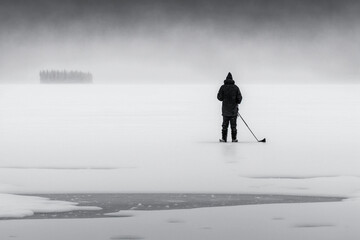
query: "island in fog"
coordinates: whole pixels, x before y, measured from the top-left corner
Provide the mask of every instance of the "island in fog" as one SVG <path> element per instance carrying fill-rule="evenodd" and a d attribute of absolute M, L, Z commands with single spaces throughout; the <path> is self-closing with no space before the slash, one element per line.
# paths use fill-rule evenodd
<path fill-rule="evenodd" d="M 43 83 L 93 83 L 93 79 L 92 74 L 88 72 L 86 73 L 79 71 L 72 71 L 74 70 L 68 71 L 64 70 L 62 71 L 52 70 L 50 71 L 46 70 L 44 71 L 40 71 L 39 76 L 40 74 L 40 82 Z"/>

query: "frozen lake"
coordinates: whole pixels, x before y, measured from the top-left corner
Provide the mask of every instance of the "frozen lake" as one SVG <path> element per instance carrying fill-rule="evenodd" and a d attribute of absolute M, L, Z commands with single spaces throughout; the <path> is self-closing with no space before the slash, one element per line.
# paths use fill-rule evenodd
<path fill-rule="evenodd" d="M 220 105 L 215 96 L 220 85 L 7 85 L 2 85 L 0 89 L 0 190 L 14 192 L 222 192 L 320 194 L 347 194 L 352 188 L 347 187 L 348 182 L 359 181 L 359 165 L 360 151 L 358 147 L 360 114 L 360 98 L 358 94 L 360 88 L 356 85 L 250 85 L 240 86 L 244 99 L 239 111 L 259 138 L 266 137 L 269 143 L 257 143 L 242 122 L 238 119 L 239 143 L 218 144 L 221 127 Z M 341 182 L 346 186 L 337 186 Z"/>
<path fill-rule="evenodd" d="M 333 216 L 340 216 L 345 220 L 338 222 L 331 219 L 315 221 L 313 213 L 292 223 L 286 220 L 286 224 L 274 229 L 294 229 L 308 231 L 314 222 L 323 232 L 327 227 L 340 234 L 345 226 L 350 226 L 350 233 L 359 234 L 352 222 L 356 220 L 355 211 L 359 210 L 360 176 L 359 164 L 360 152 L 358 141 L 360 137 L 360 98 L 358 85 L 239 85 L 244 99 L 239 111 L 259 138 L 267 137 L 268 143 L 257 143 L 242 122 L 238 120 L 238 143 L 218 144 L 221 128 L 221 103 L 215 98 L 220 85 L 0 85 L 0 191 L 10 198 L 10 193 L 221 193 L 287 194 L 302 195 L 343 196 L 352 198 L 346 202 L 303 205 L 293 204 L 294 214 L 285 213 L 286 206 L 263 206 L 258 208 L 269 209 L 268 219 L 279 217 L 273 211 L 285 211 L 284 219 L 296 218 L 297 214 L 313 209 L 321 209 Z M 254 207 L 243 207 L 216 208 L 213 212 L 220 216 L 225 215 L 245 222 L 245 217 L 231 215 L 242 209 L 252 216 L 249 224 L 262 216 Z M 181 215 L 186 214 L 193 216 L 183 222 L 197 221 L 208 214 L 203 210 L 176 210 Z M 146 223 L 152 215 L 167 219 L 169 213 L 144 213 L 137 224 Z M 220 239 L 215 237 L 229 230 L 213 218 L 217 233 L 206 239 Z M 23 226 L 23 221 L 2 224 L 9 237 L 14 226 Z M 47 239 L 30 233 L 25 228 L 27 239 Z M 126 235 L 114 233 L 106 239 L 125 239 Z M 247 228 L 249 239 L 261 239 L 264 235 L 252 235 Z M 140 233 L 142 238 L 151 239 L 151 234 L 145 230 Z M 168 222 L 161 220 L 155 229 L 162 229 Z M 243 235 L 235 230 L 234 234 L 226 235 L 223 239 Z M 300 239 L 293 236 L 300 236 L 289 230 L 289 239 Z M 37 206 L 29 204 L 27 210 L 36 212 Z M 264 228 L 273 226 L 273 221 L 259 226 Z M 79 227 L 98 222 L 79 222 Z M 191 236 L 191 231 L 186 227 L 179 227 L 187 232 L 187 236 Z M 320 235 L 313 239 L 326 239 L 327 234 Z M 135 217 L 126 224 L 133 227 Z M 3 201 L 0 205 L 5 209 L 8 203 Z M 129 234 L 134 237 L 138 236 L 133 230 Z M 155 235 L 154 239 L 169 239 Z M 65 226 L 72 227 L 66 223 L 59 220 Z M 193 237 L 205 235 L 194 233 Z M 116 226 L 115 222 L 109 225 Z"/>

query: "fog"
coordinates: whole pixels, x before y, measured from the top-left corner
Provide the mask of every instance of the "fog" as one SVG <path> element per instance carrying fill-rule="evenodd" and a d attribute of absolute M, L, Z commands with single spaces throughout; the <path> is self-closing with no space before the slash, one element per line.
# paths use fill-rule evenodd
<path fill-rule="evenodd" d="M 360 39 L 359 19 L 356 15 L 360 6 L 354 1 L 283 1 L 279 0 L 268 2 L 263 0 L 251 1 L 135 1 L 85 1 L 81 0 L 69 1 L 38 1 L 1 1 L 0 6 L 0 25 L 1 29 L 0 42 L 0 83 L 39 83 L 39 71 L 48 69 L 67 70 L 76 69 L 94 74 L 94 83 L 214 83 L 223 79 L 228 71 L 232 71 L 236 79 L 245 83 L 352 83 L 358 81 L 360 57 L 358 43 Z"/>

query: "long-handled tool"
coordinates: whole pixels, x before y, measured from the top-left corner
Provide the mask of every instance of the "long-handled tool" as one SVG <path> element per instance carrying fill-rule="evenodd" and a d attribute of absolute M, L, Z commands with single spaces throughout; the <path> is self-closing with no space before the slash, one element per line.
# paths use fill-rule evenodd
<path fill-rule="evenodd" d="M 261 140 L 258 139 L 249 127 L 248 125 L 240 114 L 238 112 L 238 115 L 242 120 L 246 126 L 250 131 L 257 141 L 258 142 L 264 142 L 265 143 L 266 142 L 266 138 L 265 138 Z"/>

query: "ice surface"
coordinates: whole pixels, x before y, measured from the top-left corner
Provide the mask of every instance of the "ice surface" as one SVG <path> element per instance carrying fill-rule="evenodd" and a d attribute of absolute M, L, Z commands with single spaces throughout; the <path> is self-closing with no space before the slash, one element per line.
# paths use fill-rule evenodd
<path fill-rule="evenodd" d="M 239 143 L 219 144 L 221 117 L 221 104 L 215 97 L 220 85 L 58 85 L 54 86 L 34 85 L 0 85 L 0 184 L 0 190 L 14 192 L 241 192 L 313 194 L 354 194 L 360 181 L 359 163 L 360 151 L 358 147 L 360 114 L 358 110 L 360 105 L 359 85 L 244 85 L 240 85 L 244 98 L 239 110 L 259 139 L 266 136 L 268 143 L 256 143 L 242 122 L 238 119 Z"/>

